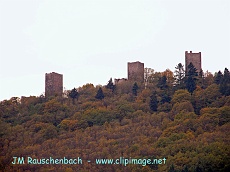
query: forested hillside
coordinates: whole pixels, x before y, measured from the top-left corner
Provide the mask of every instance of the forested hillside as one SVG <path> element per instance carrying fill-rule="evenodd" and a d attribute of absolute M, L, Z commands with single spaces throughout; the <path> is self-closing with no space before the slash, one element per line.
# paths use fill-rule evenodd
<path fill-rule="evenodd" d="M 109 80 L 108 84 L 103 86 L 95 86 L 91 84 L 86 84 L 81 87 L 67 91 L 63 97 L 51 97 L 45 98 L 45 96 L 21 98 L 13 97 L 9 100 L 0 101 L 0 151 L 0 170 L 8 172 L 13 171 L 64 171 L 69 172 L 74 171 L 85 172 L 89 171 L 96 172 L 110 171 L 123 172 L 155 171 L 184 172 L 188 171 L 201 172 L 207 172 L 230 171 L 230 140 L 229 136 L 230 126 L 230 73 L 226 67 L 223 73 L 219 71 L 215 74 L 199 72 L 199 74 L 191 63 L 188 73 L 184 74 L 183 66 L 178 64 L 174 73 L 168 69 L 163 72 L 156 72 L 150 69 L 146 70 L 145 84 L 141 83 L 128 81 L 115 85 Z M 57 158 L 71 158 L 82 157 L 83 164 L 74 165 L 69 164 L 49 165 L 12 164 L 13 157 L 30 157 L 39 159 L 52 157 Z M 115 159 L 121 157 L 128 158 L 167 159 L 165 164 L 138 165 L 134 164 L 122 165 L 102 165 L 94 163 L 97 158 L 108 158 Z"/>

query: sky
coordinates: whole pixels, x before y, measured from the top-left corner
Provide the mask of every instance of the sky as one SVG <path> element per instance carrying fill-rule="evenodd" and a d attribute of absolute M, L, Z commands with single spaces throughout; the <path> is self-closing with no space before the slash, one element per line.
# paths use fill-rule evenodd
<path fill-rule="evenodd" d="M 79 87 L 91 82 L 95 85 L 105 85 L 110 78 L 127 78 L 127 63 L 132 62 L 139 61 L 144 63 L 145 67 L 151 68 L 158 72 L 162 72 L 168 68 L 173 71 L 178 63 L 185 64 L 185 51 L 201 52 L 202 58 L 202 65 L 203 71 L 216 72 L 220 70 L 223 71 L 225 67 L 230 68 L 230 1 L 225 0 L 105 0 L 5 0 L 0 0 L 0 101 L 13 97 L 30 96 L 38 96 L 45 92 L 45 73 L 55 72 L 63 74 L 63 85 L 66 90 Z"/>

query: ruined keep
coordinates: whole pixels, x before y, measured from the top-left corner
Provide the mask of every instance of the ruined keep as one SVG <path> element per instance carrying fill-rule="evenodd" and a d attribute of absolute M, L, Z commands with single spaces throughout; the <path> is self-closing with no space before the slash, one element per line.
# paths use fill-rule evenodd
<path fill-rule="evenodd" d="M 62 74 L 58 74 L 58 73 L 53 72 L 51 73 L 46 73 L 45 76 L 45 97 L 54 96 L 59 95 L 57 96 L 62 96 L 63 90 L 63 76 Z"/>
<path fill-rule="evenodd" d="M 200 72 L 202 68 L 201 67 L 201 52 L 197 53 L 192 53 L 192 52 L 191 50 L 189 54 L 188 51 L 185 51 L 185 66 L 186 74 L 188 70 L 188 66 L 191 62 L 197 70 L 198 74 Z"/>
<path fill-rule="evenodd" d="M 128 80 L 126 78 L 122 78 L 120 79 L 114 79 L 115 85 L 121 84 L 126 82 Z"/>
<path fill-rule="evenodd" d="M 144 63 L 142 63 L 138 61 L 136 62 L 128 62 L 128 80 L 133 81 L 144 82 Z"/>

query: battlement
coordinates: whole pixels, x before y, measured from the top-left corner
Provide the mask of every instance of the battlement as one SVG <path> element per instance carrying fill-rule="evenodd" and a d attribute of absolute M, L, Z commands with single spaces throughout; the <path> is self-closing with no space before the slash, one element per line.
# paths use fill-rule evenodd
<path fill-rule="evenodd" d="M 188 53 L 188 51 L 185 51 L 185 54 L 202 54 L 200 53 L 202 52 L 194 53 L 191 51 Z"/>
<path fill-rule="evenodd" d="M 57 96 L 55 95 L 62 96 L 63 90 L 63 76 L 62 74 L 58 74 L 58 73 L 53 72 L 51 73 L 46 73 L 45 76 L 45 95 L 46 97 L 53 96 Z"/>

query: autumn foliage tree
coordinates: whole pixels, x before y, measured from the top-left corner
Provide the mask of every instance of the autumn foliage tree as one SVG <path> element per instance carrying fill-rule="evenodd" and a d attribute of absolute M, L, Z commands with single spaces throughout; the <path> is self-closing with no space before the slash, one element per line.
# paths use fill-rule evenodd
<path fill-rule="evenodd" d="M 95 86 L 91 84 L 86 84 L 73 90 L 71 100 L 77 96 L 76 90 L 79 95 L 77 105 L 70 103 L 66 97 L 52 97 L 46 98 L 33 96 L 26 98 L 13 97 L 8 100 L 0 101 L 0 143 L 1 147 L 0 166 L 0 171 L 81 171 L 144 171 L 148 172 L 161 171 L 175 171 L 179 172 L 196 171 L 210 171 L 216 172 L 229 171 L 230 167 L 229 153 L 230 149 L 229 143 L 230 107 L 230 95 L 228 94 L 229 72 L 225 68 L 224 74 L 217 77 L 208 72 L 204 74 L 203 86 L 198 83 L 191 95 L 191 90 L 181 87 L 184 79 L 175 80 L 176 85 L 172 85 L 172 73 L 168 70 L 161 72 L 152 72 L 149 76 L 147 86 L 138 82 L 138 91 L 135 97 L 132 89 L 135 84 L 131 81 L 125 81 L 116 85 L 116 89 L 112 93 L 112 79 L 105 86 Z M 56 158 L 75 158 L 77 154 L 83 160 L 83 164 L 75 165 L 65 164 L 51 165 L 12 164 L 12 157 L 31 157 L 40 159 L 49 157 Z M 154 164 L 146 165 L 130 164 L 126 166 L 113 164 L 101 165 L 86 162 L 86 160 L 94 161 L 99 158 L 115 159 L 119 157 L 141 159 L 160 159 L 166 157 L 166 164 Z M 190 76 L 197 82 L 194 67 Z"/>

